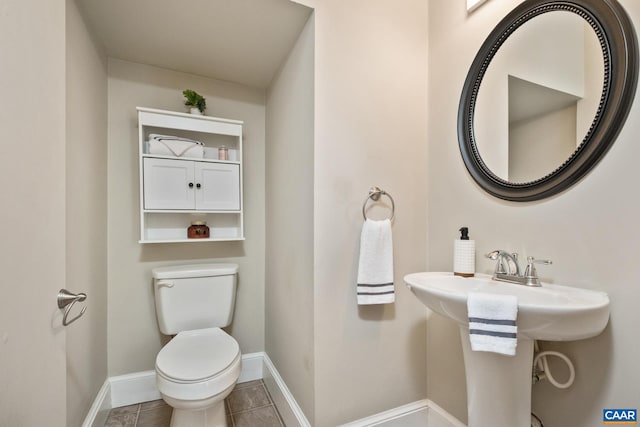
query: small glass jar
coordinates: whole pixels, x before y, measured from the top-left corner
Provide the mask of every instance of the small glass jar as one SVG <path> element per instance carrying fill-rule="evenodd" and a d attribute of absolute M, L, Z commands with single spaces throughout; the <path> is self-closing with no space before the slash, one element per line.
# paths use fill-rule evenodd
<path fill-rule="evenodd" d="M 218 160 L 225 160 L 225 161 L 229 160 L 228 148 L 226 146 L 222 146 L 218 148 Z"/>
<path fill-rule="evenodd" d="M 188 229 L 188 238 L 210 238 L 210 230 L 205 221 L 193 221 Z"/>

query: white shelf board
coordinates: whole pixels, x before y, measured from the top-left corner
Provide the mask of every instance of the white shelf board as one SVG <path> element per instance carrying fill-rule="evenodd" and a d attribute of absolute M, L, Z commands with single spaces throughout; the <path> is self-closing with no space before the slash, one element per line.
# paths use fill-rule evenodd
<path fill-rule="evenodd" d="M 218 118 L 207 116 L 194 115 L 186 113 L 153 109 L 141 107 L 137 107 L 139 115 L 139 125 L 171 129 L 178 129 L 190 131 L 236 136 L 241 136 L 242 132 L 242 121 Z"/>
<path fill-rule="evenodd" d="M 147 213 L 154 214 L 158 213 L 177 214 L 241 214 L 243 210 L 213 210 L 215 211 L 207 210 L 164 210 L 144 209 L 142 213 Z"/>
<path fill-rule="evenodd" d="M 236 241 L 243 241 L 246 239 L 243 237 L 235 237 L 231 238 L 198 238 L 192 239 L 187 238 L 185 239 L 173 239 L 151 240 L 139 240 L 139 243 L 143 244 L 164 243 L 195 243 L 216 242 L 220 242 L 229 241 L 227 242 Z"/>
<path fill-rule="evenodd" d="M 141 156 L 144 158 L 154 158 L 176 160 L 183 160 L 203 162 L 212 163 L 222 163 L 240 165 L 241 162 L 237 161 L 228 161 L 208 158 L 186 157 L 168 156 L 164 155 L 148 154 L 146 153 Z"/>

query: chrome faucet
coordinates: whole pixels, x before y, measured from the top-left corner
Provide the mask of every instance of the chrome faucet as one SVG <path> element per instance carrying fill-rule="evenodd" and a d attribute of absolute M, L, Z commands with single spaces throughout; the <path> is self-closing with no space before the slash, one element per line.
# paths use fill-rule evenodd
<path fill-rule="evenodd" d="M 523 275 L 520 271 L 518 263 L 518 253 L 511 253 L 501 250 L 496 250 L 484 255 L 488 258 L 496 261 L 496 266 L 492 279 L 495 280 L 535 287 L 541 286 L 534 264 L 540 264 L 549 265 L 553 263 L 549 260 L 538 260 L 532 257 L 527 257 L 527 266 Z"/>

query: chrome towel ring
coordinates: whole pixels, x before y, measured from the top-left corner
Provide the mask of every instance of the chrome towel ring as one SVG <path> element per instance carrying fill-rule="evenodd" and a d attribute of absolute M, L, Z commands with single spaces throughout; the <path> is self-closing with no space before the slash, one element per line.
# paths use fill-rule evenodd
<path fill-rule="evenodd" d="M 389 219 L 390 221 L 394 219 L 395 215 L 395 204 L 393 199 L 391 195 L 378 187 L 373 187 L 369 189 L 369 193 L 367 197 L 364 201 L 362 209 L 363 218 L 367 221 L 366 210 L 367 203 L 369 200 L 378 201 L 382 195 L 387 196 L 391 202 L 391 215 Z"/>

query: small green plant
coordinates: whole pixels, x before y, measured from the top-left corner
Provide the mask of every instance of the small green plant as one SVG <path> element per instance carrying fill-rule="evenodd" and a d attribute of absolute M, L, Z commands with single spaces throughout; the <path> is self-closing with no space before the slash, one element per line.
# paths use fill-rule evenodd
<path fill-rule="evenodd" d="M 191 89 L 187 89 L 182 92 L 185 98 L 184 105 L 197 108 L 203 114 L 206 109 L 206 101 L 204 97 Z"/>

